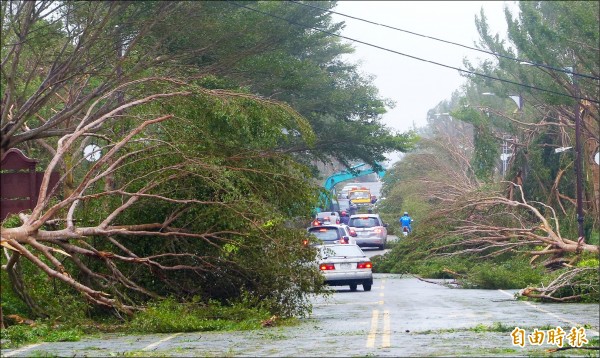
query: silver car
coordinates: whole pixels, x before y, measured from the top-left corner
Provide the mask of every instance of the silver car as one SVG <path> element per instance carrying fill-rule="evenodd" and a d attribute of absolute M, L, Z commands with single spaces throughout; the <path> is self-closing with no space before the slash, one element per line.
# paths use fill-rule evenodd
<path fill-rule="evenodd" d="M 362 285 L 365 291 L 370 291 L 373 283 L 372 264 L 370 260 L 363 252 L 358 245 L 346 244 L 339 244 L 335 245 L 323 245 L 319 247 L 318 260 L 319 269 L 325 279 L 326 284 L 332 286 L 340 286 L 349 285 L 351 291 L 356 291 L 358 285 Z"/>
<path fill-rule="evenodd" d="M 377 247 L 383 250 L 387 242 L 387 224 L 384 224 L 378 214 L 358 214 L 356 215 L 351 215 L 348 224 L 350 230 L 356 232 L 356 244 L 362 247 Z"/>

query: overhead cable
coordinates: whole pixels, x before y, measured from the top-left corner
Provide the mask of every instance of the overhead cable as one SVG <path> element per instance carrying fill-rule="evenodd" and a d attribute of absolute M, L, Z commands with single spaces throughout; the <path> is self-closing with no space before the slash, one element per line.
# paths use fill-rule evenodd
<path fill-rule="evenodd" d="M 482 77 L 531 89 L 543 92 L 550 93 L 566 97 L 582 100 L 586 100 L 591 102 L 600 104 L 600 100 L 592 99 L 584 97 L 575 96 L 560 92 L 537 87 L 513 81 L 492 76 L 477 72 L 467 70 L 440 63 L 411 55 L 355 39 L 334 33 L 311 26 L 298 23 L 280 16 L 268 13 L 254 8 L 228 1 L 227 3 L 238 7 L 242 8 L 285 21 L 291 24 L 305 28 L 314 30 L 333 36 L 341 38 L 368 46 L 414 59 L 420 61 L 455 70 L 463 73 L 470 74 Z"/>
<path fill-rule="evenodd" d="M 482 49 L 477 48 L 455 42 L 449 41 L 426 35 L 380 23 L 349 15 L 326 9 L 300 2 L 299 0 L 286 0 L 289 2 L 299 5 L 316 9 L 360 21 L 379 26 L 425 38 L 453 45 L 499 57 L 525 64 L 546 68 L 551 70 L 594 80 L 600 80 L 600 77 L 574 72 L 565 68 L 558 68 L 551 66 L 517 58 Z"/>

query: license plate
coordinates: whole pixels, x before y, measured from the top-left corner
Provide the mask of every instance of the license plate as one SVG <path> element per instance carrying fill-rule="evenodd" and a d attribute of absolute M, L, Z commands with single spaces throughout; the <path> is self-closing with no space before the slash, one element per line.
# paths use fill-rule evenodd
<path fill-rule="evenodd" d="M 340 265 L 340 269 L 347 269 L 345 270 L 351 269 L 352 265 L 351 263 L 341 263 Z"/>

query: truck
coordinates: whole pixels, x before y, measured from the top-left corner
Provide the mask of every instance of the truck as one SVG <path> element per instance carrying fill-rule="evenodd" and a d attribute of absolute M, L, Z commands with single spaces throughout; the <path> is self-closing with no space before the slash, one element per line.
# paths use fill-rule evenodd
<path fill-rule="evenodd" d="M 369 189 L 365 187 L 361 187 L 357 188 L 354 188 L 348 192 L 348 198 L 351 202 L 353 204 L 360 208 L 361 207 L 367 207 L 371 205 L 371 194 Z"/>

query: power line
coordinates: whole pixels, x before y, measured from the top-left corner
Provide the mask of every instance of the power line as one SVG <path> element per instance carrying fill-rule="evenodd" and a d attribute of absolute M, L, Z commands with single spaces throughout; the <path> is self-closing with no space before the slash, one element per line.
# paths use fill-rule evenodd
<path fill-rule="evenodd" d="M 299 2 L 299 0 L 286 0 L 289 2 L 299 5 L 316 9 L 360 21 L 379 26 L 410 34 L 413 35 L 453 45 L 499 57 L 511 60 L 516 62 L 520 62 L 539 67 L 541 67 L 575 76 L 587 78 L 595 80 L 600 80 L 600 78 L 593 76 L 575 72 L 562 68 L 558 68 L 551 66 L 517 58 L 481 49 L 458 43 L 441 39 L 407 30 L 380 23 L 349 15 L 307 4 Z"/>
<path fill-rule="evenodd" d="M 305 28 L 314 30 L 333 36 L 341 38 L 368 46 L 376 48 L 420 61 L 455 70 L 463 73 L 470 74 L 490 79 L 523 87 L 543 92 L 545 92 L 580 100 L 586 100 L 591 102 L 600 104 L 600 101 L 583 97 L 576 96 L 525 84 L 484 74 L 455 67 L 448 65 L 425 59 L 390 49 L 334 33 L 307 25 L 301 24 L 277 15 L 272 14 L 250 7 L 243 5 L 239 5 L 233 2 L 228 1 L 229 4 L 275 18 L 285 21 L 291 24 Z"/>

